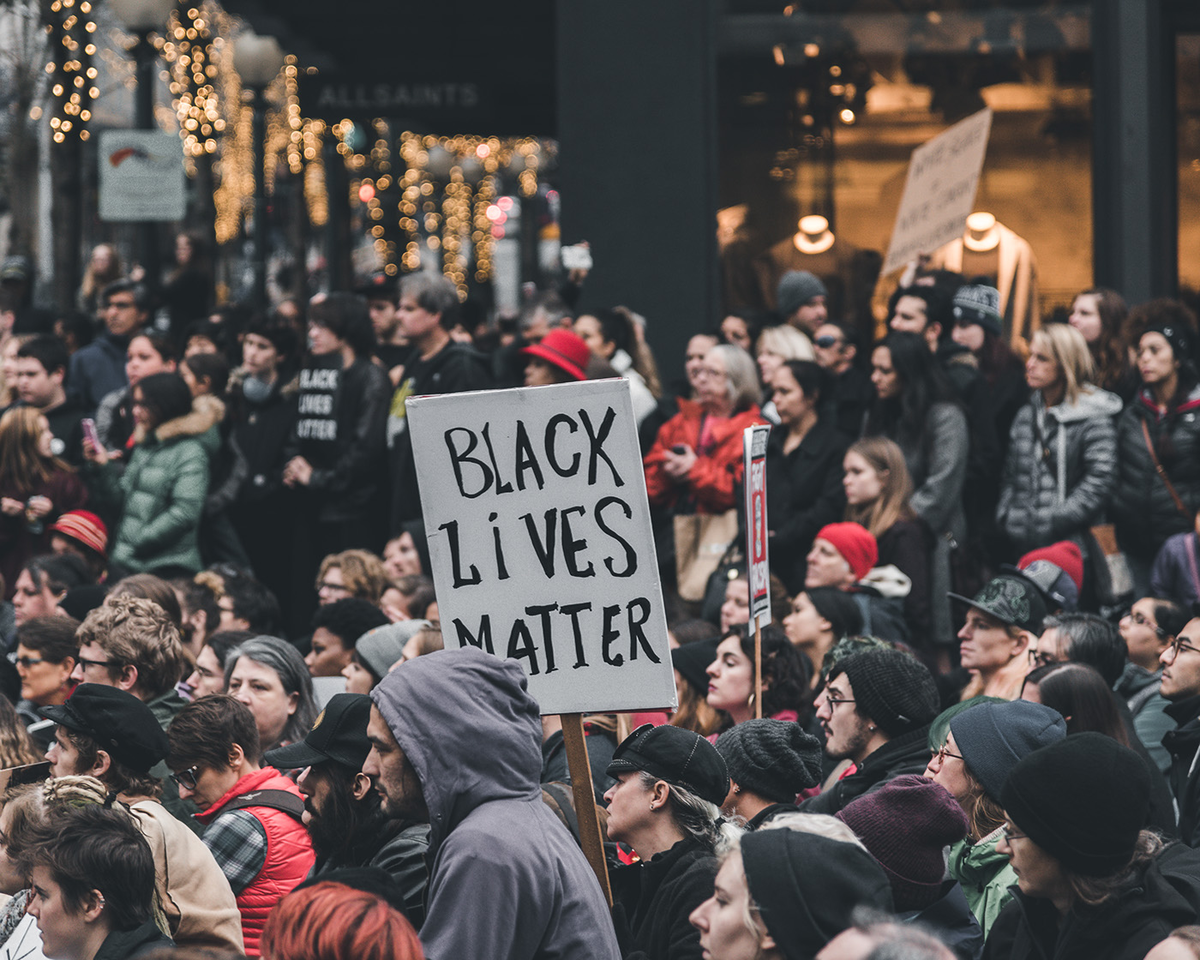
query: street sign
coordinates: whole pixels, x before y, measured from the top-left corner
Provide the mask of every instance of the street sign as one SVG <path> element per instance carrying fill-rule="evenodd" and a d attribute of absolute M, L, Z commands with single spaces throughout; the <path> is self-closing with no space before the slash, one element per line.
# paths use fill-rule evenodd
<path fill-rule="evenodd" d="M 99 215 L 102 220 L 113 222 L 181 221 L 185 214 L 185 175 L 182 142 L 177 134 L 153 131 L 107 130 L 99 133 Z"/>

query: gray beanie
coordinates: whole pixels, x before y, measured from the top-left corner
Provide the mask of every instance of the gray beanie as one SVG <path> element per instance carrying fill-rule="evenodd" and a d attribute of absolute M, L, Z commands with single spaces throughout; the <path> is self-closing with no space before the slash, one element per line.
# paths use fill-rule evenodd
<path fill-rule="evenodd" d="M 407 620 L 374 628 L 366 633 L 356 641 L 354 648 L 360 659 L 375 675 L 381 678 L 385 677 L 393 664 L 400 659 L 405 645 L 421 630 L 431 626 L 430 620 Z"/>
<path fill-rule="evenodd" d="M 778 310 L 785 318 L 818 296 L 827 296 L 827 289 L 818 277 L 807 271 L 787 271 L 779 282 L 777 292 Z"/>
<path fill-rule="evenodd" d="M 1045 705 L 1022 700 L 1007 702 L 985 702 L 964 711 L 950 720 L 950 732 L 954 735 L 956 746 L 970 772 L 980 783 L 988 797 L 999 802 L 1001 790 L 1008 775 L 1020 760 L 1034 751 L 1064 739 L 1067 733 L 1065 720 L 1058 711 Z"/>
<path fill-rule="evenodd" d="M 968 284 L 959 288 L 953 299 L 953 314 L 957 322 L 964 324 L 977 324 L 997 336 L 1002 335 L 1002 318 L 1000 312 L 1000 303 L 998 290 L 994 287 L 977 284 Z"/>
<path fill-rule="evenodd" d="M 730 779 L 738 786 L 775 802 L 792 802 L 797 794 L 821 783 L 822 744 L 815 737 L 805 732 L 798 723 L 764 718 L 748 720 L 736 725 L 719 736 L 716 742 L 717 752 L 724 758 Z"/>

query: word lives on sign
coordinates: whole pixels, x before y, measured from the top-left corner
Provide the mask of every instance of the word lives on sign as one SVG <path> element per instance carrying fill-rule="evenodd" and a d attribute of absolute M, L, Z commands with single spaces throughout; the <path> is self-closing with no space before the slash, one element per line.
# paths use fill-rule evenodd
<path fill-rule="evenodd" d="M 640 453 L 627 380 L 589 382 L 409 399 L 407 408 L 443 633 L 447 647 L 471 645 L 520 662 L 544 714 L 624 711 L 675 706 L 675 693 L 667 631 Z"/>

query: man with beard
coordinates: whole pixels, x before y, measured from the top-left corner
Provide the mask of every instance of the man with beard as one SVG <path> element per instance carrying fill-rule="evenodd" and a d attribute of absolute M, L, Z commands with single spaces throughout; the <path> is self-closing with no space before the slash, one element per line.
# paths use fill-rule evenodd
<path fill-rule="evenodd" d="M 366 734 L 372 701 L 366 695 L 345 693 L 333 696 L 304 740 L 268 752 L 264 759 L 278 769 L 304 768 L 296 784 L 304 798 L 304 822 L 317 857 L 313 879 L 340 868 L 373 866 L 384 869 L 393 879 L 403 895 L 405 915 L 418 929 L 424 918 L 424 899 L 428 878 L 425 856 L 429 846 L 429 824 L 410 819 L 389 819 L 381 812 L 381 798 L 362 768 L 371 746 Z"/>

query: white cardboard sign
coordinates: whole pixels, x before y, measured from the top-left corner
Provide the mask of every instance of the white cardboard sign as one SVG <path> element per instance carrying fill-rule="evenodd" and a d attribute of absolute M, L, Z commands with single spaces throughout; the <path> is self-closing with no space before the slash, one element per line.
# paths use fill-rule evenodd
<path fill-rule="evenodd" d="M 180 221 L 185 215 L 185 175 L 182 144 L 177 134 L 152 131 L 106 130 L 99 134 L 99 216 L 106 221 Z"/>
<path fill-rule="evenodd" d="M 913 151 L 910 161 L 905 186 L 882 273 L 886 274 L 902 267 L 922 254 L 927 254 L 962 235 L 967 217 L 972 210 L 989 138 L 992 114 L 989 107 L 961 121 Z"/>
<path fill-rule="evenodd" d="M 521 664 L 544 714 L 628 711 L 675 706 L 675 688 L 642 464 L 627 380 L 604 380 L 552 386 L 474 392 L 408 399 L 407 408 L 443 636 L 448 649 L 471 644 Z"/>

